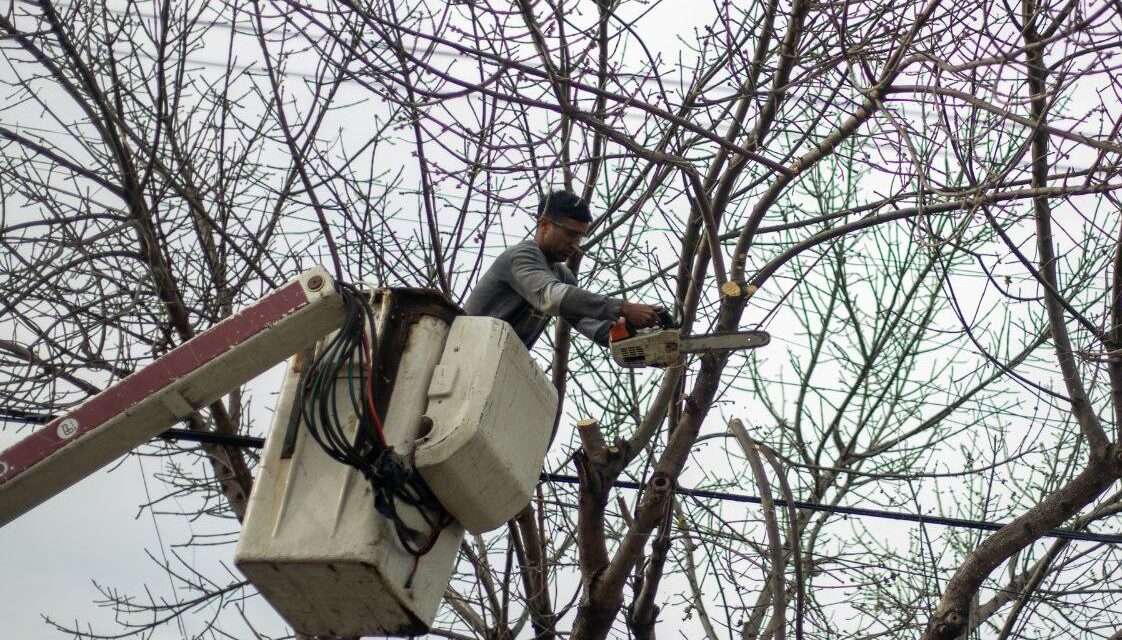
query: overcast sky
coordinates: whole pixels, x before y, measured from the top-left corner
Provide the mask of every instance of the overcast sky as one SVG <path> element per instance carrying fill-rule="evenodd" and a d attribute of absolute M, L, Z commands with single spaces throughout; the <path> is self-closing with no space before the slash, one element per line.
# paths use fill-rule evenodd
<path fill-rule="evenodd" d="M 234 523 L 193 523 L 179 516 L 157 517 L 146 511 L 138 516 L 138 506 L 154 495 L 162 495 L 163 489 L 153 477 L 165 460 L 131 456 L 102 471 L 0 529 L 0 630 L 5 638 L 62 638 L 67 636 L 50 630 L 41 619 L 44 614 L 70 626 L 76 619 L 93 624 L 96 630 L 113 631 L 112 611 L 92 605 L 100 597 L 91 580 L 142 599 L 150 592 L 156 599 L 169 595 L 168 579 L 148 554 L 164 559 L 163 549 L 185 542 L 192 533 L 213 533 Z M 696 4 L 667 3 L 644 22 L 649 41 L 662 43 L 668 60 L 680 51 L 676 38 L 705 17 Z M 232 570 L 233 544 L 220 547 L 183 549 L 185 561 L 209 576 L 223 576 L 222 563 Z M 281 377 L 279 366 L 253 382 L 255 421 L 259 435 L 270 422 L 271 396 Z M 206 621 L 195 614 L 184 616 L 182 626 L 164 626 L 153 637 L 160 639 L 190 637 L 201 630 Z M 265 632 L 280 633 L 283 626 L 274 613 L 257 598 L 247 616 Z M 713 423 L 719 425 L 727 416 L 736 415 L 752 420 L 753 404 L 742 394 L 735 401 L 714 410 Z M 32 126 L 40 119 L 37 112 L 6 111 L 4 122 Z M 875 522 L 878 535 L 895 535 L 904 540 L 909 529 L 907 525 Z M 725 440 L 712 440 L 701 447 L 717 461 L 724 459 Z M 529 219 L 517 219 L 505 230 L 510 241 L 523 237 Z M 27 433 L 7 429 L 0 432 L 0 450 Z M 383 156 L 388 164 L 412 165 L 407 155 L 391 153 Z M 240 59 L 248 64 L 260 54 L 250 45 Z M 780 331 L 775 332 L 776 345 L 792 345 Z M 686 486 L 696 480 L 700 472 L 695 467 L 686 477 Z M 559 442 L 568 441 L 567 426 L 563 428 Z M 0 75 L 12 72 L 0 63 Z M 346 120 L 339 121 L 344 133 L 349 125 Z M 204 526 L 218 526 L 211 530 L 192 530 Z"/>

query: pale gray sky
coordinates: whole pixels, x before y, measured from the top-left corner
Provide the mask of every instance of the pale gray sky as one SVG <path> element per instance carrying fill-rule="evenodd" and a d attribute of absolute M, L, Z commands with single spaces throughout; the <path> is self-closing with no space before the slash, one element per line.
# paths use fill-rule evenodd
<path fill-rule="evenodd" d="M 42 623 L 42 613 L 70 625 L 75 618 L 95 624 L 95 630 L 113 630 L 111 611 L 90 604 L 99 598 L 91 580 L 143 598 L 148 590 L 157 599 L 168 595 L 168 580 L 146 553 L 162 557 L 161 549 L 186 541 L 194 528 L 214 524 L 192 523 L 183 517 L 138 515 L 137 506 L 146 501 L 145 479 L 155 496 L 164 490 L 153 477 L 165 460 L 129 457 L 110 472 L 104 470 L 0 529 L 0 625 L 6 638 L 65 638 Z M 667 60 L 682 52 L 676 37 L 689 34 L 689 25 L 702 23 L 707 17 L 698 3 L 663 3 L 642 22 L 648 42 L 659 42 Z M 184 550 L 190 563 L 211 576 L 223 576 L 222 563 L 232 571 L 233 544 L 227 546 Z M 259 432 L 269 424 L 270 398 L 280 379 L 279 366 L 252 383 Z M 750 421 L 764 417 L 747 393 L 715 410 L 706 432 L 720 431 L 726 418 L 735 414 Z M 161 640 L 192 636 L 203 628 L 205 620 L 195 614 L 184 617 L 182 629 L 174 625 L 162 627 L 154 637 Z M 283 627 L 269 608 L 256 599 L 247 616 L 267 632 L 280 633 Z M 906 540 L 910 527 L 904 524 L 864 523 L 881 535 Z M 40 116 L 32 110 L 5 112 L 5 124 L 35 126 Z M 715 469 L 723 466 L 725 440 L 715 440 L 703 447 L 707 461 L 712 460 Z M 775 321 L 776 362 L 782 360 L 781 346 L 802 347 L 783 332 L 785 322 Z M 362 127 L 358 115 L 349 112 L 332 124 L 345 134 L 349 127 Z M 6 447 L 24 435 L 10 429 L 0 432 L 0 448 Z M 889 180 L 876 176 L 865 186 L 870 194 L 884 188 Z M 526 225 L 520 218 L 505 230 L 510 238 L 518 238 Z M 697 465 L 683 479 L 688 486 L 709 469 Z M 254 44 L 247 42 L 242 60 L 248 64 L 259 56 Z M 406 152 L 400 152 L 400 159 L 391 154 L 382 157 L 411 168 Z M 961 468 L 962 460 L 949 454 L 946 465 Z M 668 620 L 687 635 L 690 623 Z M 1011 425 L 1011 439 L 1027 435 Z M 402 206 L 406 210 L 414 204 L 403 197 Z M 298 58 L 292 62 L 292 70 L 300 70 Z M 567 440 L 567 431 L 561 432 L 559 443 Z M 0 75 L 12 72 L 0 64 Z M 202 61 L 215 61 L 200 55 Z"/>

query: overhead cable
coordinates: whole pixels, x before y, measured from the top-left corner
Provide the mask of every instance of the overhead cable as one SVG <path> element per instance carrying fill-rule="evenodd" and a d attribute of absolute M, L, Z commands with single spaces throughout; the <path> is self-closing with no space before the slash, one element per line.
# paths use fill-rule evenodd
<path fill-rule="evenodd" d="M 993 522 L 914 513 L 822 504 L 797 500 L 792 502 L 773 497 L 774 504 L 780 507 L 793 506 L 798 509 L 866 518 L 884 519 L 972 530 L 995 531 L 1005 527 L 1008 523 Z M 184 440 L 258 448 L 264 446 L 264 439 L 244 436 L 234 436 L 237 440 L 222 434 L 194 432 L 182 429 L 173 429 L 161 434 L 161 438 L 172 440 Z M 761 504 L 761 498 L 751 495 L 682 487 L 675 487 L 675 494 L 698 499 L 710 499 L 736 503 Z M 1042 537 L 1109 544 L 1122 544 L 1122 534 L 1099 533 L 1064 529 L 1050 529 Z M 544 482 L 574 485 L 580 484 L 576 476 L 543 472 L 540 479 Z M 617 480 L 612 485 L 617 488 L 640 491 L 644 488 L 642 484 L 625 480 Z"/>

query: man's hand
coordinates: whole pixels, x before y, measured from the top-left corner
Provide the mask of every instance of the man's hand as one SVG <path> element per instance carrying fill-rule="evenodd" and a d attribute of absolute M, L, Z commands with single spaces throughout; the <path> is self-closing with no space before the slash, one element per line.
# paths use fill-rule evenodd
<path fill-rule="evenodd" d="M 659 307 L 644 304 L 624 302 L 620 308 L 620 313 L 627 321 L 631 325 L 636 328 L 644 328 L 654 326 L 659 324 Z"/>

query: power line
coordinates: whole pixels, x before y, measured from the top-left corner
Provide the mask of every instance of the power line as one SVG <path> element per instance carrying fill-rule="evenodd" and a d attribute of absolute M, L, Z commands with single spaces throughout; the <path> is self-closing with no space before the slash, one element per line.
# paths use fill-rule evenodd
<path fill-rule="evenodd" d="M 240 448 L 259 449 L 264 447 L 265 439 L 260 437 L 195 431 L 184 429 L 169 429 L 156 437 L 164 440 L 175 441 L 196 442 L 204 444 L 215 444 Z"/>
<path fill-rule="evenodd" d="M 883 519 L 972 530 L 996 531 L 1008 525 L 1003 523 L 866 508 L 829 505 L 796 500 L 789 502 L 783 499 L 773 499 L 773 503 L 780 507 L 792 506 L 798 509 L 851 516 Z M 260 450 L 265 444 L 265 438 L 250 436 L 201 432 L 184 429 L 170 429 L 160 434 L 157 438 L 170 441 L 194 442 Z M 673 492 L 677 495 L 700 499 L 707 499 L 746 504 L 762 504 L 762 499 L 756 496 L 701 489 L 693 489 L 677 486 Z M 1118 545 L 1122 545 L 1122 534 L 1109 534 L 1079 531 L 1068 529 L 1050 529 L 1040 537 Z M 544 472 L 540 476 L 541 481 L 560 484 L 579 485 L 579 479 L 575 476 Z M 645 485 L 633 481 L 616 480 L 612 486 L 621 489 L 641 491 Z M 0 411 L 0 419 L 32 423 L 41 421 L 22 417 L 16 418 L 10 410 Z M 44 423 L 54 416 L 41 416 L 47 418 Z"/>
<path fill-rule="evenodd" d="M 773 499 L 774 504 L 781 507 L 791 506 L 812 511 L 930 524 L 959 528 L 994 531 L 1005 527 L 1009 523 L 998 523 L 957 518 L 851 507 L 826 505 L 795 500 L 791 502 L 781 499 Z M 1098 542 L 1108 544 L 1122 544 L 1122 535 L 1075 531 L 1068 529 L 1051 529 L 1041 536 L 1069 540 Z M 761 498 L 748 495 L 706 490 L 677 487 L 674 493 L 690 497 L 714 499 L 723 501 L 754 504 L 761 504 Z M 578 477 L 558 474 L 542 473 L 542 480 L 567 484 L 578 484 Z M 618 480 L 613 483 L 613 487 L 637 490 L 643 490 L 643 484 L 629 481 Z"/>
<path fill-rule="evenodd" d="M 791 502 L 781 499 L 773 499 L 774 504 L 781 507 L 792 506 L 810 511 L 911 522 L 977 530 L 996 531 L 1009 524 L 949 517 L 853 507 L 827 505 L 796 500 Z M 158 437 L 168 440 L 184 440 L 253 448 L 261 448 L 264 444 L 264 438 L 197 432 L 180 429 L 170 429 Z M 1041 537 L 1109 544 L 1122 544 L 1122 535 L 1075 531 L 1068 529 L 1051 529 Z M 709 490 L 675 487 L 675 494 L 683 496 L 749 504 L 761 504 L 761 497 Z M 580 481 L 575 476 L 552 473 L 541 473 L 541 481 L 563 484 L 578 485 Z M 632 481 L 618 480 L 612 484 L 617 488 L 641 491 L 644 485 Z"/>

